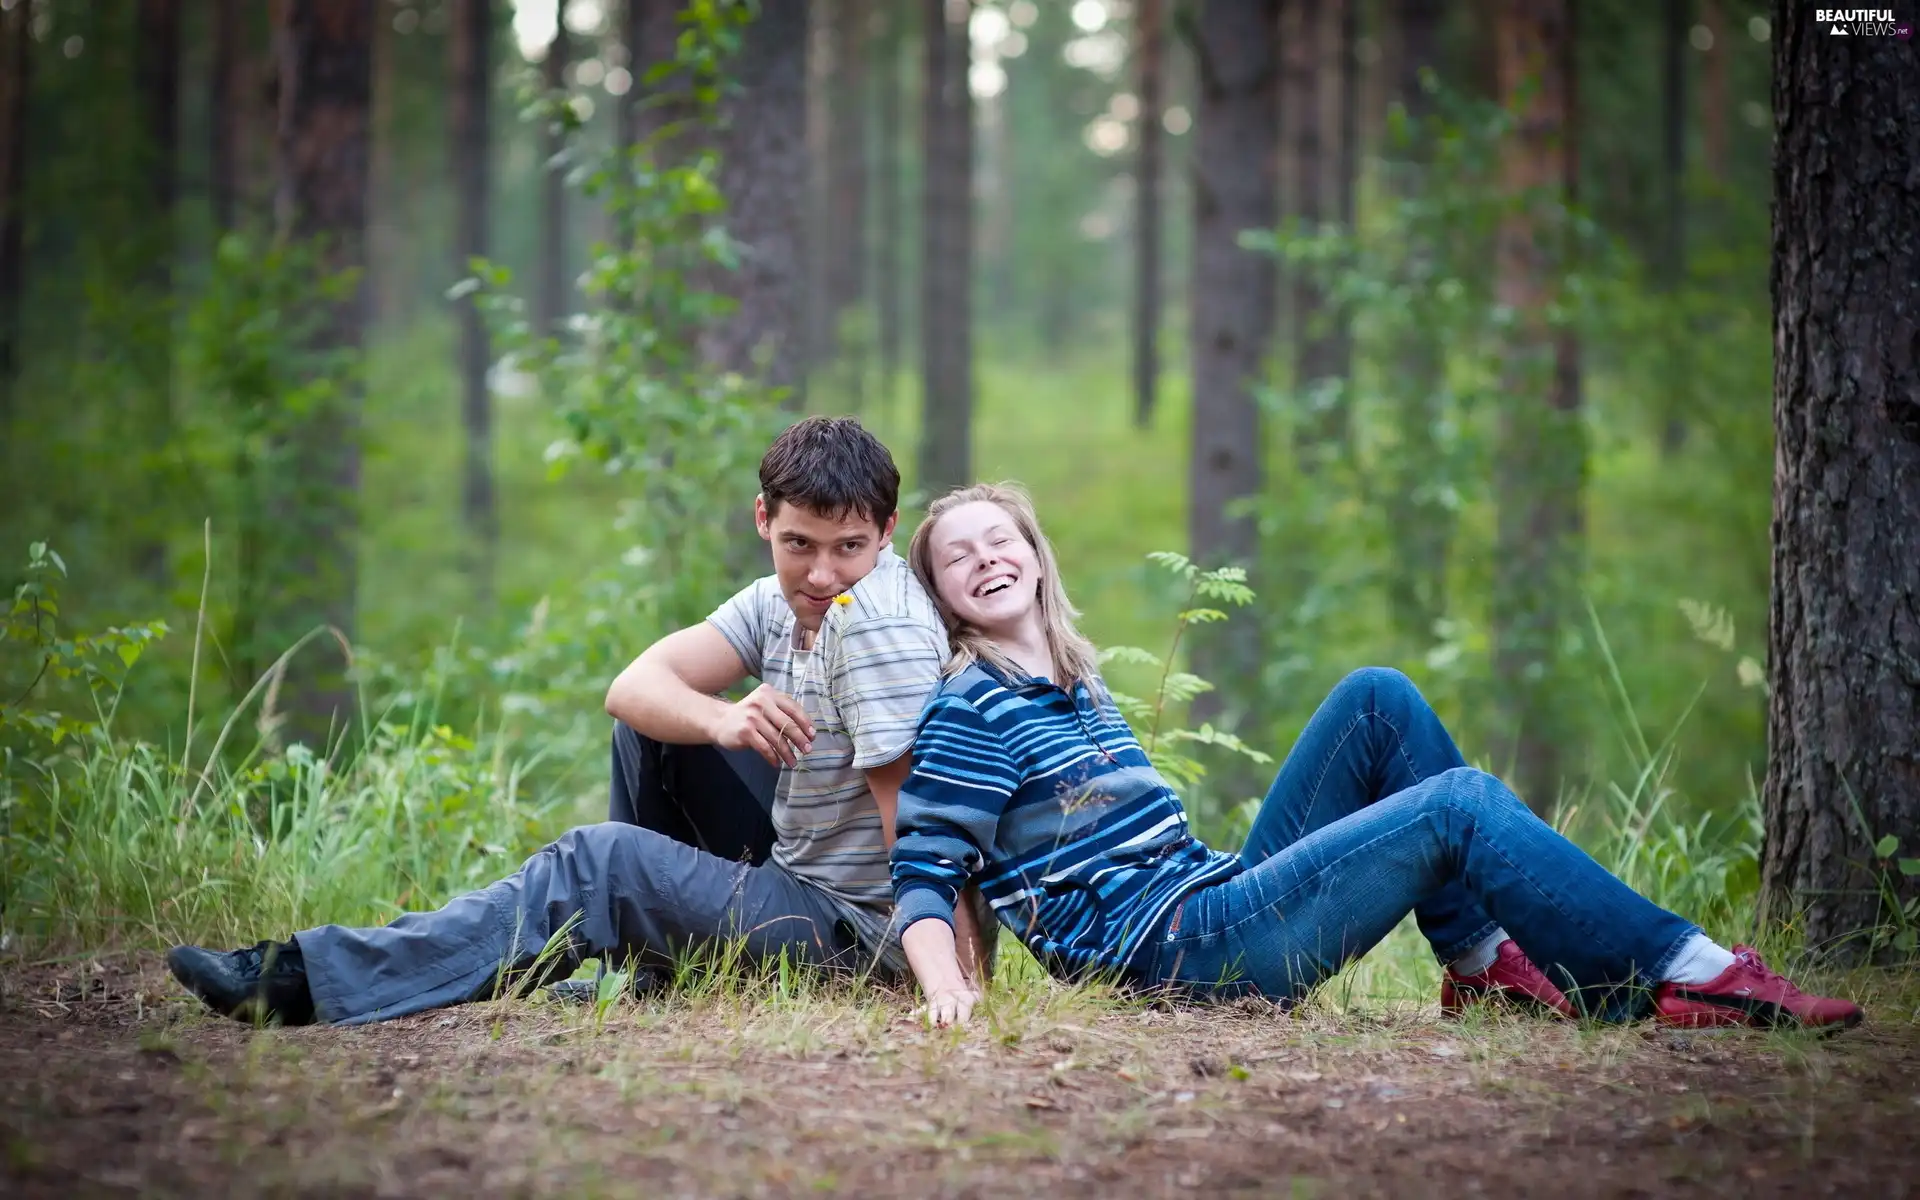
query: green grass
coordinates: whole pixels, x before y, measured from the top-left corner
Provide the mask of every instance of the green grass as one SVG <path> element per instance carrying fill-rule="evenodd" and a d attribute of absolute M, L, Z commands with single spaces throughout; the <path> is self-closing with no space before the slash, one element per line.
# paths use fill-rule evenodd
<path fill-rule="evenodd" d="M 59 770 L 26 778 L 13 803 L 6 855 L 6 928 L 51 951 L 248 940 L 326 921 L 371 922 L 426 906 L 511 870 L 525 851 L 592 812 L 604 768 L 596 676 L 547 701 L 587 734 L 556 738 L 552 725 L 503 713 L 499 698 L 517 688 L 513 653 L 462 680 L 476 725 L 445 728 L 431 697 L 447 683 L 421 675 L 414 698 L 369 740 L 340 744 L 325 769 L 312 757 L 251 754 L 238 763 L 183 762 L 173 751 L 118 740 L 69 752 Z M 975 460 L 980 478 L 1019 480 L 1032 490 L 1095 642 L 1165 650 L 1178 601 L 1145 553 L 1185 545 L 1185 395 L 1172 377 L 1154 430 L 1134 429 L 1126 391 L 1112 362 L 1094 358 L 1036 367 L 982 363 Z M 1615 770 L 1568 800 L 1560 819 L 1609 868 L 1650 897 L 1699 921 L 1724 942 L 1751 937 L 1758 825 L 1752 785 L 1705 807 L 1688 801 L 1674 781 L 1694 750 L 1683 739 L 1682 674 L 1727 661 L 1692 638 L 1673 607 L 1680 664 L 1606 655 L 1591 687 L 1616 724 Z M 450 376 L 417 364 L 446 361 L 445 330 L 429 323 L 382 347 L 371 365 L 363 574 L 363 639 L 378 653 L 492 638 L 482 655 L 503 654 L 467 575 L 457 513 L 460 449 Z M 644 531 L 618 528 L 623 481 L 587 470 L 551 480 L 542 451 L 557 431 L 533 397 L 504 396 L 499 406 L 499 484 L 504 529 L 497 587 L 503 611 L 522 615 L 544 597 L 567 595 L 573 579 L 644 540 Z M 1410 923 L 1315 1000 L 1333 1011 L 1431 999 L 1439 972 Z M 1653 466 L 1622 449 L 1596 469 L 1597 559 L 1627 552 L 1620 512 L 1650 501 Z M 1035 1006 L 1108 1002 L 1086 989 L 1058 989 L 1016 947 L 985 1010 L 990 1023 L 1016 1023 Z M 915 399 L 909 383 L 891 407 L 866 411 L 914 485 Z M 1324 659 L 1343 670 L 1382 657 L 1361 644 L 1324 647 Z M 615 641 L 636 652 L 659 631 L 621 626 L 615 615 Z M 256 710 L 221 715 L 245 743 Z M 818 388 L 812 407 L 835 411 L 835 396 Z M 1124 690 L 1150 693 L 1152 680 L 1119 679 Z M 1666 540 L 1704 550 L 1677 533 Z M 1644 656 L 1645 629 L 1631 639 Z"/>

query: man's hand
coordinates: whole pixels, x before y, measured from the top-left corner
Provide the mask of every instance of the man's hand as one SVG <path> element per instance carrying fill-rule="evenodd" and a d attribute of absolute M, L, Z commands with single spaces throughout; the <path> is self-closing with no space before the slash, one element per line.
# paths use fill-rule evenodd
<path fill-rule="evenodd" d="M 725 749 L 755 751 L 775 767 L 794 767 L 800 755 L 810 751 L 815 732 L 803 706 L 791 696 L 763 683 L 746 697 L 728 706 L 716 724 L 713 733 L 713 743 Z"/>

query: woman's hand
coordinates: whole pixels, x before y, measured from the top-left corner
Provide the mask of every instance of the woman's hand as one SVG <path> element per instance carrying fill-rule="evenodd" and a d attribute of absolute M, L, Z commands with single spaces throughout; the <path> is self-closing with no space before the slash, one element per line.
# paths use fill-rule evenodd
<path fill-rule="evenodd" d="M 957 956 L 953 927 L 938 918 L 924 918 L 913 923 L 902 935 L 902 947 L 927 999 L 926 1012 L 929 1023 L 937 1027 L 964 1024 L 980 994 L 962 971 Z"/>
<path fill-rule="evenodd" d="M 967 985 L 929 992 L 925 1010 L 928 1023 L 932 1026 L 938 1028 L 965 1024 L 980 994 Z"/>

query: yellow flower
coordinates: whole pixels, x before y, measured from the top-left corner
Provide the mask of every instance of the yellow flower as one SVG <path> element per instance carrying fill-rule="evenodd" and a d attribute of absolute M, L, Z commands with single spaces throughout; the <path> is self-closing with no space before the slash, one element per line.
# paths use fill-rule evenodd
<path fill-rule="evenodd" d="M 853 598 L 850 593 L 843 593 L 834 597 L 833 601 L 836 605 L 845 606 L 849 605 L 853 602 Z"/>

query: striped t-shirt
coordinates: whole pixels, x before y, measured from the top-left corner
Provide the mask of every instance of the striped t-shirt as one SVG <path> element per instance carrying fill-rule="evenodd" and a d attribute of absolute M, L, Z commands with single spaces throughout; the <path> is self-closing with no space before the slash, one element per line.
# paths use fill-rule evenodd
<path fill-rule="evenodd" d="M 898 927 L 929 917 L 950 921 L 956 895 L 970 880 L 977 884 L 998 919 L 1044 963 L 1069 975 L 1096 970 L 1126 970 L 1172 905 L 1195 888 L 1237 875 L 1241 860 L 1209 849 L 1191 836 L 1183 804 L 1154 768 L 1112 700 L 1078 682 L 1070 693 L 1045 680 L 1011 679 L 985 663 L 975 663 L 944 683 L 921 723 L 911 773 L 900 794 L 892 869 Z"/>
<path fill-rule="evenodd" d="M 796 618 L 775 577 L 762 578 L 733 596 L 708 618 L 738 653 L 749 674 L 800 701 L 815 727 L 812 748 L 794 768 L 781 769 L 772 815 L 777 838 L 772 860 L 834 899 L 871 949 L 886 947 L 892 897 L 883 829 L 863 772 L 896 760 L 910 749 L 919 716 L 936 689 L 949 648 L 945 628 L 935 608 L 901 557 L 884 546 L 873 569 L 850 590 L 851 603 L 831 605 L 810 651 L 795 646 Z"/>

